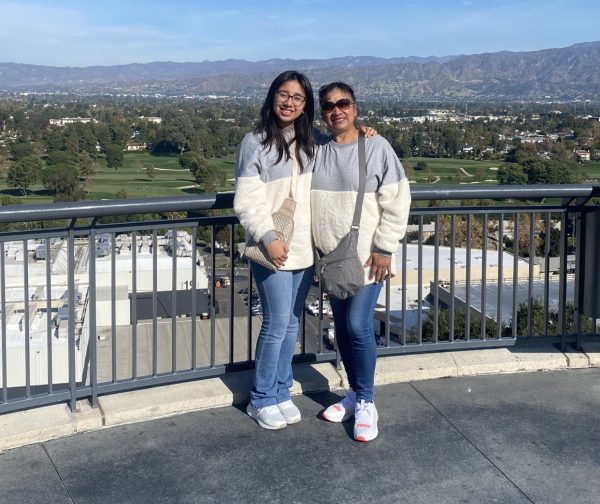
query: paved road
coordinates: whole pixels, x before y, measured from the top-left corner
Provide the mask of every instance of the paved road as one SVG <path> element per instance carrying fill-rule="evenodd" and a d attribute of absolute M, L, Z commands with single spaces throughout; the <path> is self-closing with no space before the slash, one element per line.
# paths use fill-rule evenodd
<path fill-rule="evenodd" d="M 442 379 L 377 387 L 376 402 L 380 412 L 380 437 L 369 445 L 352 441 L 352 423 L 332 424 L 320 420 L 319 413 L 338 396 L 330 392 L 296 398 L 304 416 L 301 423 L 276 432 L 261 431 L 245 414 L 243 405 L 196 412 L 174 417 L 106 429 L 11 450 L 0 455 L 0 504 L 70 503 L 342 503 L 598 503 L 600 492 L 600 369 L 579 370 Z"/>

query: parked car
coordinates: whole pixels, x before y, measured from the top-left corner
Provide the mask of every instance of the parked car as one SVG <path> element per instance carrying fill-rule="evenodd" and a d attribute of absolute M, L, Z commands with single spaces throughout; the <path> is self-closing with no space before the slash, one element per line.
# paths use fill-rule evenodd
<path fill-rule="evenodd" d="M 251 306 L 251 311 L 252 315 L 262 315 L 262 306 L 260 302 L 260 300 L 256 300 L 256 302 L 253 302 Z"/>
<path fill-rule="evenodd" d="M 244 287 L 239 290 L 238 291 L 239 294 L 244 295 L 247 297 L 248 291 L 248 287 Z M 253 286 L 252 290 L 253 296 L 256 292 L 256 290 Z"/>
<path fill-rule="evenodd" d="M 251 303 L 255 303 L 254 302 L 259 300 L 259 295 L 257 292 L 253 292 L 251 296 Z M 245 304 L 248 304 L 248 297 L 249 296 L 246 295 L 242 296 Z"/>
<path fill-rule="evenodd" d="M 330 348 L 334 348 L 335 334 L 335 329 L 334 322 L 330 322 L 328 327 L 324 328 L 324 341 L 327 347 Z"/>
<path fill-rule="evenodd" d="M 306 306 L 306 310 L 312 315 L 317 316 L 319 315 L 319 300 L 317 299 L 312 302 Z M 322 310 L 324 314 L 330 317 L 332 316 L 332 312 L 331 307 L 329 301 L 325 300 L 322 303 Z"/>

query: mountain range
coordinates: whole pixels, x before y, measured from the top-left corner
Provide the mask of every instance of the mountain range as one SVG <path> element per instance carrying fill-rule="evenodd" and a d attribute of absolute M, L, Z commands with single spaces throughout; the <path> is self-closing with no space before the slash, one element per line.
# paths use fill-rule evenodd
<path fill-rule="evenodd" d="M 550 100 L 563 101 L 588 99 L 598 101 L 600 93 L 600 42 L 586 42 L 562 48 L 525 52 L 501 52 L 428 58 L 416 57 L 382 58 L 365 56 L 324 59 L 273 59 L 255 62 L 234 59 L 210 62 L 159 62 L 113 66 L 57 67 L 0 62 L 0 90 L 11 92 L 64 92 L 78 94 L 132 94 L 178 96 L 220 95 L 262 97 L 275 75 L 286 69 L 296 69 L 306 73 L 316 88 L 325 83 L 340 80 L 350 83 L 361 98 L 390 98 L 407 101 L 438 100 L 482 101 L 487 100 Z"/>

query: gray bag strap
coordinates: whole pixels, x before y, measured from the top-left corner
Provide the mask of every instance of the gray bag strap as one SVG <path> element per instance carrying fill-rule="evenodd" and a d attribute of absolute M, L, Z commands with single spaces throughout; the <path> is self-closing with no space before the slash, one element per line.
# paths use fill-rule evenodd
<path fill-rule="evenodd" d="M 365 140 L 364 132 L 359 132 L 358 143 L 359 178 L 359 185 L 351 230 L 358 230 L 359 228 L 364 196 L 366 181 L 366 163 Z"/>

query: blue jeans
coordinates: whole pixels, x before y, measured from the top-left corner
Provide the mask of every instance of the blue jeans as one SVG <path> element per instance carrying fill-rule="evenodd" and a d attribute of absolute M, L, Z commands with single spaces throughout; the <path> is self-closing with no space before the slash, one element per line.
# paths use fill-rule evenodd
<path fill-rule="evenodd" d="M 373 400 L 374 377 L 376 362 L 376 342 L 373 327 L 373 317 L 376 304 L 383 282 L 365 285 L 357 294 L 345 300 L 331 298 L 330 301 L 333 313 L 336 339 L 341 358 L 344 364 L 350 387 L 356 392 L 357 401 L 363 400 L 369 402 Z"/>
<path fill-rule="evenodd" d="M 299 327 L 299 320 L 303 312 L 305 300 L 313 278 L 313 268 L 289 271 L 272 271 L 262 266 L 250 261 L 252 271 L 257 287 L 263 311 L 263 320 L 257 343 L 255 354 L 255 383 L 250 395 L 251 402 L 257 408 L 274 405 L 290 399 L 290 389 L 293 383 L 292 363 Z"/>

